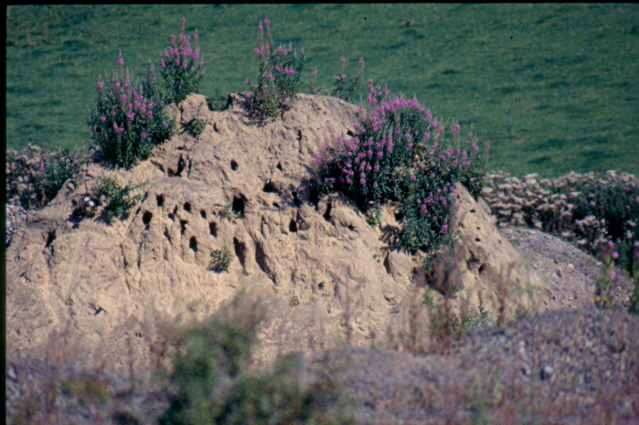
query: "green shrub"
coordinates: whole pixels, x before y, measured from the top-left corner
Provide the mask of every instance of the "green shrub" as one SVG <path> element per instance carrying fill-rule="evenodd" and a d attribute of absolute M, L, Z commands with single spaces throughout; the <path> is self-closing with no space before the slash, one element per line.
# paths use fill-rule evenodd
<path fill-rule="evenodd" d="M 214 270 L 221 271 L 228 271 L 233 259 L 233 255 L 230 249 L 226 243 L 224 243 L 223 248 L 212 253 L 212 257 L 213 257 L 209 267 Z"/>
<path fill-rule="evenodd" d="M 202 118 L 200 114 L 200 109 L 201 111 L 202 104 L 200 104 L 197 111 L 196 116 L 191 120 L 190 125 L 190 129 L 193 134 L 197 136 L 198 136 L 203 133 L 203 132 L 206 127 L 207 122 L 206 119 Z"/>
<path fill-rule="evenodd" d="M 195 324 L 171 337 L 172 343 L 176 348 L 170 380 L 172 390 L 169 407 L 159 420 L 160 425 L 202 424 L 326 424 L 349 423 L 347 418 L 331 418 L 324 411 L 337 397 L 337 389 L 331 380 L 304 382 L 301 374 L 305 367 L 303 357 L 297 353 L 278 358 L 268 370 L 257 372 L 249 369 L 248 364 L 253 346 L 257 341 L 257 327 L 265 317 L 265 310 L 258 302 L 252 303 L 241 293 L 204 323 Z"/>
<path fill-rule="evenodd" d="M 104 176 L 100 178 L 100 182 L 95 185 L 90 193 L 85 195 L 76 205 L 74 209 L 74 215 L 79 218 L 90 217 L 94 217 L 99 209 L 103 208 L 107 215 L 109 221 L 119 217 L 133 208 L 145 197 L 142 193 L 132 196 L 131 193 L 136 190 L 142 189 L 147 186 L 147 183 L 136 185 L 129 185 L 122 187 L 116 179 Z"/>

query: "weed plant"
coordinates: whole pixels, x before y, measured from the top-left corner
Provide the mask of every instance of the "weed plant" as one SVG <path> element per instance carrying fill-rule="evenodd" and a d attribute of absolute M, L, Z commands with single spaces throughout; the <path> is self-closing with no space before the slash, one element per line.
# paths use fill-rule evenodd
<path fill-rule="evenodd" d="M 259 59 L 259 73 L 256 84 L 252 84 L 252 80 L 246 79 L 245 81 L 248 86 L 245 95 L 249 102 L 250 107 L 253 113 L 262 119 L 279 117 L 288 100 L 296 94 L 300 85 L 301 76 L 306 58 L 302 48 L 301 57 L 297 57 L 297 52 L 293 50 L 291 42 L 288 46 L 281 45 L 275 49 L 270 34 L 270 20 L 266 17 L 258 26 L 258 46 L 253 50 Z"/>
<path fill-rule="evenodd" d="M 341 136 L 331 143 L 325 143 L 325 149 L 316 158 L 316 180 L 319 188 L 323 193 L 340 190 L 353 200 L 360 209 L 365 210 L 370 206 L 392 202 L 399 203 L 401 219 L 399 240 L 401 247 L 412 254 L 418 250 L 431 254 L 426 256 L 427 265 L 438 250 L 455 242 L 449 223 L 454 202 L 457 197 L 455 182 L 462 182 L 475 195 L 481 190 L 483 170 L 487 159 L 489 143 L 485 143 L 483 159 L 472 130 L 467 133 L 467 148 L 462 149 L 459 136 L 460 126 L 454 123 L 451 130 L 453 143 L 446 143 L 443 123 L 432 118 L 432 114 L 415 100 L 407 100 L 400 95 L 388 100 L 388 93 L 370 85 L 367 101 L 375 106 L 371 113 L 356 126 L 352 140 Z"/>
<path fill-rule="evenodd" d="M 90 217 L 94 217 L 99 209 L 103 209 L 106 213 L 107 219 L 110 221 L 123 215 L 135 207 L 144 197 L 142 193 L 132 196 L 132 192 L 142 189 L 147 186 L 147 183 L 136 185 L 129 185 L 123 186 L 114 178 L 102 176 L 92 189 L 90 193 L 85 195 L 76 205 L 74 209 L 74 215 L 79 218 Z"/>
<path fill-rule="evenodd" d="M 343 55 L 339 60 L 338 74 L 333 76 L 334 82 L 334 87 L 332 91 L 322 86 L 316 86 L 315 84 L 318 72 L 316 68 L 312 71 L 309 86 L 310 92 L 314 94 L 331 95 L 346 101 L 350 101 L 355 91 L 359 85 L 360 80 L 362 76 L 365 64 L 365 63 L 362 57 L 358 62 L 358 75 L 349 82 L 345 73 L 344 74 L 346 61 Z"/>
<path fill-rule="evenodd" d="M 266 318 L 266 312 L 259 302 L 252 303 L 241 293 L 207 320 L 173 333 L 170 337 L 170 345 L 174 347 L 173 368 L 169 377 L 171 385 L 170 406 L 159 420 L 160 425 L 197 424 L 334 424 L 351 422 L 344 416 L 329 417 L 323 409 L 337 399 L 339 392 L 331 378 L 305 382 L 300 374 L 305 366 L 303 356 L 295 353 L 278 358 L 269 369 L 261 371 L 251 371 L 249 365 L 252 350 L 257 341 L 257 327 Z"/>
<path fill-rule="evenodd" d="M 228 271 L 233 259 L 233 255 L 229 247 L 225 241 L 222 249 L 212 252 L 212 260 L 208 268 L 221 272 L 222 271 Z"/>
<path fill-rule="evenodd" d="M 199 36 L 197 30 L 193 35 L 193 46 L 190 42 L 191 36 L 184 34 L 184 26 L 186 22 L 186 18 L 181 18 L 177 35 L 171 35 L 170 46 L 164 50 L 160 58 L 161 74 L 168 86 L 168 95 L 167 99 L 168 103 L 174 102 L 178 104 L 182 102 L 186 98 L 188 94 L 197 92 L 201 81 L 205 74 L 204 65 L 198 45 Z"/>
<path fill-rule="evenodd" d="M 6 190 L 7 202 L 30 209 L 41 209 L 53 199 L 62 187 L 65 181 L 71 177 L 87 159 L 89 155 L 85 150 L 78 150 L 72 154 L 65 148 L 52 152 L 30 144 L 20 152 L 10 149 L 6 151 Z"/>
<path fill-rule="evenodd" d="M 174 121 L 166 116 L 163 112 L 165 101 L 161 99 L 156 83 L 156 79 L 152 64 L 147 68 L 147 81 L 138 84 L 136 88 L 128 70 L 124 71 L 124 61 L 120 52 L 118 60 L 118 68 L 114 73 L 107 88 L 102 80 L 97 82 L 98 95 L 97 106 L 94 112 L 90 115 L 88 122 L 93 131 L 93 137 L 99 148 L 103 158 L 123 167 L 130 167 L 151 156 L 154 145 L 161 143 L 171 137 L 175 126 Z"/>
<path fill-rule="evenodd" d="M 206 127 L 207 121 L 200 114 L 201 109 L 203 105 L 199 104 L 196 115 L 190 123 L 190 129 L 193 134 L 197 136 L 201 135 Z"/>

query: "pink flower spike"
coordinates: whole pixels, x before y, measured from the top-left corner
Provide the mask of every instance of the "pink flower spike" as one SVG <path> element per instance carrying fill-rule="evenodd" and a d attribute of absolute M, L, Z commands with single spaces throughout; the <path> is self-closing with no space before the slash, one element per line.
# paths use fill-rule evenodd
<path fill-rule="evenodd" d="M 270 23 L 270 22 L 267 16 L 266 16 L 264 20 L 264 25 L 268 26 Z"/>
<path fill-rule="evenodd" d="M 611 255 L 613 259 L 618 259 L 619 257 L 619 253 L 617 251 L 613 251 Z"/>
<path fill-rule="evenodd" d="M 613 248 L 614 246 L 614 244 L 612 240 L 609 240 L 607 243 L 607 245 L 609 248 Z"/>
<path fill-rule="evenodd" d="M 185 24 L 186 20 L 184 17 L 180 19 L 180 22 L 183 24 Z"/>

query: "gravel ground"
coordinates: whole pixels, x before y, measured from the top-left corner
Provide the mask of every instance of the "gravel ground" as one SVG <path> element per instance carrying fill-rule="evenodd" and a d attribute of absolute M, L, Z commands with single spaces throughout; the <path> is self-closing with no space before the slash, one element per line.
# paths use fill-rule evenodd
<path fill-rule="evenodd" d="M 13 235 L 17 229 L 25 225 L 34 218 L 38 211 L 39 210 L 28 210 L 22 207 L 6 203 L 6 247 L 9 246 Z"/>

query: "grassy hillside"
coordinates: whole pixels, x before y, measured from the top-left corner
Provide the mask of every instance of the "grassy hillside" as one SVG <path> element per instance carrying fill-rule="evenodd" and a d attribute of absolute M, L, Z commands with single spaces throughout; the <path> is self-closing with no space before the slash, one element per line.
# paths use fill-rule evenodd
<path fill-rule="evenodd" d="M 207 73 L 200 90 L 205 96 L 245 90 L 244 78 L 255 78 L 258 60 L 252 50 L 256 43 L 257 22 L 268 14 L 276 43 L 292 41 L 295 48 L 304 48 L 308 59 L 304 80 L 308 81 L 312 68 L 318 67 L 318 84 L 330 86 L 341 55 L 347 59 L 346 74 L 353 77 L 360 56 L 367 62 L 363 77 L 387 84 L 392 91 L 415 96 L 438 117 L 443 116 L 448 128 L 455 117 L 465 129 L 471 121 L 481 141 L 491 141 L 492 151 L 488 169 L 503 168 L 517 176 L 533 171 L 550 178 L 570 172 L 617 169 L 639 174 L 639 30 L 639 6 L 631 4 L 480 4 L 476 5 L 412 4 L 332 5 L 188 5 L 10 6 L 7 12 L 6 119 L 7 148 L 19 149 L 29 143 L 52 147 L 74 147 L 90 142 L 90 133 L 85 121 L 89 109 L 94 106 L 98 73 L 111 73 L 121 50 L 126 64 L 134 74 L 142 76 L 150 58 L 157 68 L 160 54 L 183 16 L 187 19 L 186 31 L 192 33 L 197 27 Z"/>

